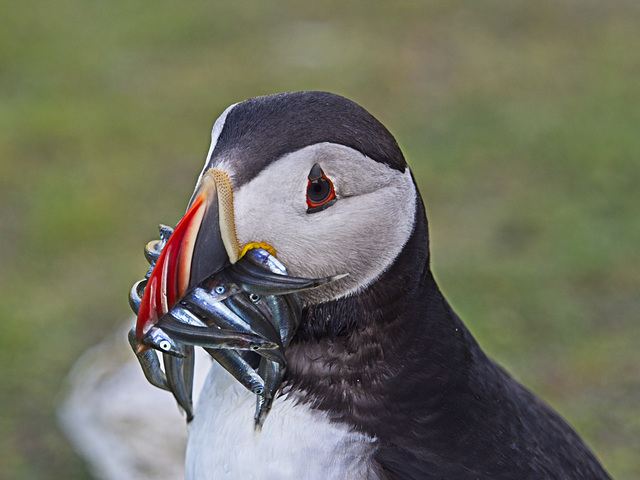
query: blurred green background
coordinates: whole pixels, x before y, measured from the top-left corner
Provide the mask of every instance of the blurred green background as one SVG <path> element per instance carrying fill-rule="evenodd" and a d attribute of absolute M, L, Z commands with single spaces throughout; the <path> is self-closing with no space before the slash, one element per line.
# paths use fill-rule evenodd
<path fill-rule="evenodd" d="M 433 268 L 444 292 L 486 350 L 574 424 L 616 479 L 640 479 L 640 26 L 640 3 L 634 0 L 451 1 L 200 2 L 60 0 L 4 3 L 0 26 L 0 479 L 87 479 L 91 476 L 56 427 L 55 407 L 64 395 L 62 379 L 83 351 L 111 333 L 129 317 L 128 288 L 147 270 L 141 248 L 157 235 L 157 223 L 175 224 L 184 210 L 208 148 L 211 124 L 227 105 L 252 96 L 289 90 L 320 89 L 346 95 L 369 109 L 396 135 L 420 184 L 430 220 Z"/>

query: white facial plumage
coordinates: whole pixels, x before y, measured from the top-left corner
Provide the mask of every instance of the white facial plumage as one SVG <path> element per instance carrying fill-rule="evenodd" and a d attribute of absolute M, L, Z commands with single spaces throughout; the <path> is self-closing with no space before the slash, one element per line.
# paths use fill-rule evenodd
<path fill-rule="evenodd" d="M 232 153 L 219 158 L 211 166 L 226 172 L 234 188 L 234 204 L 237 235 L 241 245 L 251 242 L 267 242 L 275 248 L 279 259 L 285 264 L 290 275 L 309 277 L 320 277 L 344 273 L 349 274 L 346 278 L 302 295 L 303 302 L 315 304 L 352 294 L 363 289 L 381 275 L 392 263 L 408 240 L 413 228 L 416 205 L 416 190 L 408 167 L 404 173 L 376 161 L 349 147 L 332 143 L 318 143 L 285 155 L 270 164 L 250 181 L 236 188 L 234 184 L 234 173 L 243 168 L 243 158 Z M 316 162 L 335 187 L 337 202 L 324 210 L 313 213 L 307 213 L 306 193 L 309 173 Z"/>

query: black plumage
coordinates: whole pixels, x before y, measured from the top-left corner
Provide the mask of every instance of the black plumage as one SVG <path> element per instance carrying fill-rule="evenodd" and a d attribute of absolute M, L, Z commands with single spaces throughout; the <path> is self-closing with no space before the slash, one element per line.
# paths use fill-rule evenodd
<path fill-rule="evenodd" d="M 359 105 L 343 97 L 325 92 L 293 92 L 253 98 L 238 104 L 228 114 L 224 127 L 208 160 L 205 169 L 219 158 L 229 154 L 242 158 L 244 164 L 234 180 L 236 189 L 253 178 L 268 165 L 284 155 L 300 149 L 306 146 L 324 142 L 332 142 L 350 147 L 397 170 L 404 170 L 406 164 L 401 151 L 392 135 L 376 118 Z"/>
<path fill-rule="evenodd" d="M 610 478 L 591 451 L 561 417 L 486 356 L 442 294 L 431 272 L 427 219 L 418 189 L 412 232 L 399 255 L 382 274 L 362 290 L 322 304 L 306 303 L 298 331 L 286 352 L 287 370 L 282 391 L 293 393 L 298 402 L 327 413 L 331 420 L 376 438 L 372 469 L 380 479 L 399 480 L 426 479 L 548 479 L 581 480 Z M 228 160 L 242 165 L 234 170 L 234 188 L 242 187 L 283 156 L 324 141 L 347 146 L 401 173 L 408 168 L 400 148 L 388 130 L 362 107 L 342 97 L 324 92 L 298 92 L 251 99 L 229 109 L 204 169 Z"/>
<path fill-rule="evenodd" d="M 414 233 L 397 261 L 380 279 L 359 295 L 306 309 L 300 331 L 288 353 L 289 368 L 287 380 L 290 386 L 304 392 L 306 400 L 315 407 L 329 412 L 332 418 L 378 438 L 379 447 L 375 457 L 390 479 L 605 479 L 609 477 L 579 437 L 558 414 L 522 386 L 486 356 L 442 295 L 430 271 L 427 238 L 427 224 L 424 209 L 419 202 Z"/>
<path fill-rule="evenodd" d="M 426 214 L 418 193 L 413 233 L 398 258 L 380 278 L 359 294 L 305 308 L 300 328 L 287 353 L 288 367 L 285 389 L 295 390 L 304 403 L 329 413 L 334 422 L 341 422 L 378 439 L 375 460 L 389 479 L 605 479 L 609 477 L 590 450 L 559 415 L 487 357 L 442 295 L 431 272 Z M 250 99 L 232 110 L 212 156 L 223 155 L 225 149 L 241 149 L 253 163 L 243 172 L 247 181 L 272 160 L 307 145 L 325 141 L 344 144 L 401 172 L 407 165 L 392 135 L 363 108 L 341 97 L 316 91 Z"/>

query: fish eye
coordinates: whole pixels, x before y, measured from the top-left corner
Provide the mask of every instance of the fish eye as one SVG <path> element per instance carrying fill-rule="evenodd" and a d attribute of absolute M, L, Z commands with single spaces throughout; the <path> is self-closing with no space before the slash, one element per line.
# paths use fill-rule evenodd
<path fill-rule="evenodd" d="M 307 213 L 314 213 L 323 210 L 333 204 L 336 200 L 335 190 L 333 184 L 329 178 L 325 175 L 318 163 L 313 165 L 308 177 L 309 182 L 307 186 L 306 199 L 308 207 Z"/>
<path fill-rule="evenodd" d="M 170 344 L 167 340 L 164 340 L 159 343 L 159 347 L 163 350 L 165 351 L 169 351 L 171 349 L 171 345 Z"/>
<path fill-rule="evenodd" d="M 254 293 L 252 293 L 249 295 L 249 299 L 254 303 L 258 303 L 260 301 L 261 297 L 258 295 Z"/>

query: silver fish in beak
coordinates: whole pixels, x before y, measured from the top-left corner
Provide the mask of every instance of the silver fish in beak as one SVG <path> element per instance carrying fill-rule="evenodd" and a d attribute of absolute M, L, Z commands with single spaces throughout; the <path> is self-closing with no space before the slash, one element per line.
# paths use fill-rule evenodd
<path fill-rule="evenodd" d="M 345 277 L 340 275 L 316 279 L 309 279 L 287 276 L 285 267 L 275 258 L 275 250 L 269 245 L 257 243 L 239 246 L 235 231 L 231 185 L 225 173 L 211 168 L 203 176 L 187 211 L 174 230 L 160 226 L 160 241 L 148 242 L 144 254 L 151 266 L 145 278 L 132 287 L 129 298 L 130 304 L 137 316 L 137 321 L 129 336 L 130 343 L 148 380 L 155 386 L 171 391 L 190 422 L 192 418 L 193 347 L 202 347 L 243 385 L 257 396 L 255 420 L 256 428 L 261 428 L 286 371 L 285 349 L 295 334 L 301 316 L 301 305 L 296 293 Z M 155 352 L 163 354 L 164 372 Z M 252 366 L 255 355 L 260 356 L 258 369 Z"/>

